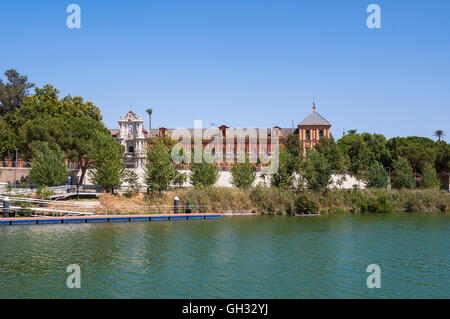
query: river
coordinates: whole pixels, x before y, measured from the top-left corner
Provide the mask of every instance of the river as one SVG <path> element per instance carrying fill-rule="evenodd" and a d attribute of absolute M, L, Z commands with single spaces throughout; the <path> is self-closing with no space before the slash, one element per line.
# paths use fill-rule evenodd
<path fill-rule="evenodd" d="M 0 298 L 450 298 L 450 214 L 437 214 L 402 213 L 378 215 L 337 215 L 317 217 L 252 216 L 224 217 L 218 220 L 118 223 L 66 224 L 20 226 L 0 226 Z M 366 284 L 367 266 L 374 263 L 380 267 L 381 288 L 369 289 Z M 65 283 L 69 274 L 65 269 L 73 263 L 80 266 L 81 289 L 69 289 Z"/>

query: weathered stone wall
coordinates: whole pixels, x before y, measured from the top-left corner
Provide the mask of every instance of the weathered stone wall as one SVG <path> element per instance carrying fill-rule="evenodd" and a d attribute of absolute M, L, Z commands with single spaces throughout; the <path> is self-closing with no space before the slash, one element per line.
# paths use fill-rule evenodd
<path fill-rule="evenodd" d="M 1 167 L 0 169 L 2 172 L 0 176 L 0 183 L 13 183 L 14 181 L 14 176 L 15 168 L 13 167 Z M 19 168 L 18 166 L 17 171 L 17 179 L 18 183 L 19 183 L 27 178 L 29 174 L 30 168 Z"/>

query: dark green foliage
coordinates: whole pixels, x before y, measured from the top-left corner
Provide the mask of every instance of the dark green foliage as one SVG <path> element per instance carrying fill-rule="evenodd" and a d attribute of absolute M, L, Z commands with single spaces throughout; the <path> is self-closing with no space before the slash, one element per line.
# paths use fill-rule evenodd
<path fill-rule="evenodd" d="M 372 156 L 369 148 L 361 135 L 355 133 L 353 134 L 346 135 L 337 141 L 339 146 L 349 159 L 350 161 L 348 168 L 351 173 L 358 176 L 366 169 L 367 169 L 371 162 Z"/>
<path fill-rule="evenodd" d="M 47 142 L 39 142 L 38 145 L 36 155 L 31 164 L 30 179 L 33 183 L 49 186 L 57 186 L 66 182 L 68 175 L 68 171 L 63 162 L 65 156 L 63 152 L 57 144 L 53 150 L 49 146 Z"/>
<path fill-rule="evenodd" d="M 365 178 L 366 184 L 367 182 L 367 187 L 372 188 L 376 188 L 385 189 L 389 187 L 390 181 L 388 174 L 388 173 L 381 163 L 375 161 L 370 165 L 369 169 L 366 174 Z"/>
<path fill-rule="evenodd" d="M 416 184 L 413 171 L 407 159 L 400 156 L 394 163 L 394 168 L 395 174 L 392 180 L 392 187 L 395 188 L 400 189 L 404 188 L 409 189 L 416 189 Z"/>
<path fill-rule="evenodd" d="M 129 197 L 133 196 L 139 193 L 141 186 L 140 182 L 139 181 L 139 177 L 135 170 L 131 169 L 126 169 L 125 171 L 125 175 L 123 181 L 127 183 L 129 185 L 129 189 L 127 193 Z"/>
<path fill-rule="evenodd" d="M 297 196 L 295 209 L 297 214 L 314 214 L 318 212 L 319 210 L 319 206 L 312 197 L 311 194 L 305 192 L 303 193 L 299 193 Z"/>
<path fill-rule="evenodd" d="M 34 84 L 28 82 L 27 76 L 21 75 L 15 70 L 11 69 L 4 73 L 7 78 L 8 82 L 4 83 L 0 78 L 0 116 L 9 112 L 13 112 L 21 107 L 25 100 L 28 94 L 28 90 L 34 86 Z"/>

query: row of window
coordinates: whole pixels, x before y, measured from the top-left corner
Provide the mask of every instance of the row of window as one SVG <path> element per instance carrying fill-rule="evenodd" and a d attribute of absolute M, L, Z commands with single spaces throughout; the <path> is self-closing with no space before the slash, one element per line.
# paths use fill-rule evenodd
<path fill-rule="evenodd" d="M 306 140 L 310 140 L 311 138 L 311 132 L 310 130 L 306 130 Z M 325 131 L 321 130 L 319 132 L 319 139 L 323 137 L 324 136 L 324 132 Z"/>

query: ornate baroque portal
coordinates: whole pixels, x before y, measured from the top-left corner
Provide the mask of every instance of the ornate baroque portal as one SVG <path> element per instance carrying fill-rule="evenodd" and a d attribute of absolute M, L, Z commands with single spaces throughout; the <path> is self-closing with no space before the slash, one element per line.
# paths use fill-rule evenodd
<path fill-rule="evenodd" d="M 131 109 L 126 115 L 120 117 L 119 122 L 119 133 L 116 137 L 117 141 L 126 147 L 124 158 L 126 160 L 126 164 L 127 168 L 139 168 L 144 167 L 145 163 L 146 155 L 146 138 L 143 131 L 143 121 L 141 117 L 136 115 Z"/>

